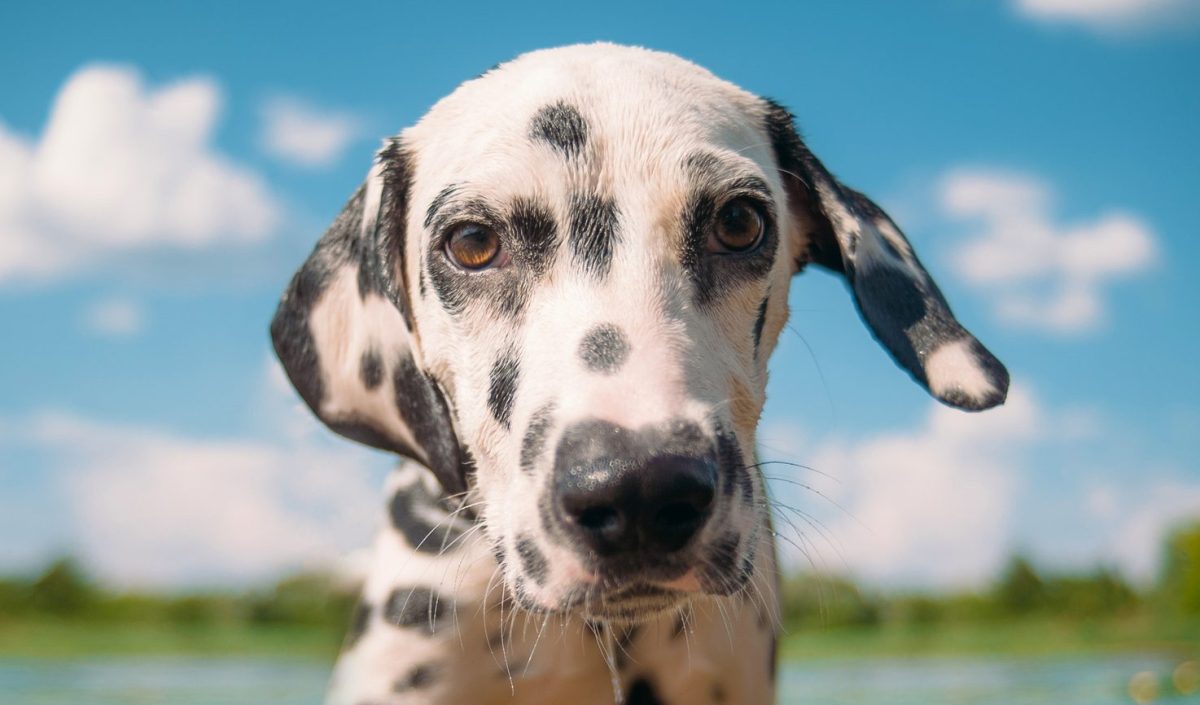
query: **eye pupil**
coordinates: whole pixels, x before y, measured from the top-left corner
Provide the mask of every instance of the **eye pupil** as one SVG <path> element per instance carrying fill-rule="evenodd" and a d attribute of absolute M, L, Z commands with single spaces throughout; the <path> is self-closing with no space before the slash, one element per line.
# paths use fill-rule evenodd
<path fill-rule="evenodd" d="M 448 256 L 462 268 L 473 270 L 485 268 L 495 260 L 500 251 L 500 240 L 494 231 L 480 224 L 468 223 L 457 227 L 450 236 L 446 246 Z"/>
<path fill-rule="evenodd" d="M 760 242 L 764 229 L 763 220 L 758 208 L 745 199 L 740 198 L 729 202 L 719 211 L 715 230 L 716 239 L 721 248 L 730 251 L 743 251 L 751 249 Z"/>

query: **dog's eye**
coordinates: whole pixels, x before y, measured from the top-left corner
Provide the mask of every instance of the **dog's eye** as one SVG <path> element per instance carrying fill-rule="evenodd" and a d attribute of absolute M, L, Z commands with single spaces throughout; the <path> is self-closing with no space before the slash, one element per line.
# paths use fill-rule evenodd
<path fill-rule="evenodd" d="M 717 214 L 713 238 L 710 242 L 710 249 L 717 252 L 745 252 L 755 247 L 761 242 L 764 232 L 764 220 L 759 207 L 748 198 L 735 198 L 724 205 Z"/>
<path fill-rule="evenodd" d="M 480 270 L 497 263 L 501 254 L 501 241 L 495 231 L 488 227 L 477 223 L 464 223 L 455 227 L 446 242 L 445 248 L 448 257 L 457 265 L 468 270 Z"/>

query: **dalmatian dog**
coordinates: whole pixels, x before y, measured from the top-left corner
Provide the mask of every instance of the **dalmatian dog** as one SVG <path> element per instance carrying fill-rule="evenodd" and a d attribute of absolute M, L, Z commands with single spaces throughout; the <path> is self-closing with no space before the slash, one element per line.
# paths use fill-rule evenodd
<path fill-rule="evenodd" d="M 531 52 L 466 82 L 382 148 L 368 174 L 285 291 L 271 328 L 275 349 L 299 395 L 326 425 L 351 439 L 404 456 L 388 483 L 386 520 L 327 699 L 335 705 L 379 705 L 395 703 L 754 704 L 774 702 L 777 632 L 777 574 L 771 506 L 755 454 L 755 431 L 764 402 L 768 360 L 787 318 L 789 281 L 811 263 L 842 275 L 868 328 L 901 368 L 947 405 L 976 412 L 1004 402 L 1008 372 L 958 321 L 896 224 L 868 198 L 839 182 L 805 146 L 788 111 L 673 55 L 604 43 Z"/>

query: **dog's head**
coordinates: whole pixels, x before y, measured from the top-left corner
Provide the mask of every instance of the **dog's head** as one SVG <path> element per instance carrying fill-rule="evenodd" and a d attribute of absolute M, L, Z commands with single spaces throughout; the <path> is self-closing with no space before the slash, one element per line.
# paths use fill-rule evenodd
<path fill-rule="evenodd" d="M 412 458 L 431 468 L 449 493 L 470 491 L 513 593 L 529 608 L 582 611 L 595 618 L 635 620 L 694 594 L 727 594 L 743 587 L 752 571 L 769 507 L 753 457 L 770 353 L 785 322 L 790 278 L 811 261 L 843 275 L 868 327 L 901 367 L 947 405 L 978 411 L 1003 402 L 1009 381 L 1004 367 L 960 325 L 897 226 L 871 200 L 839 183 L 804 145 L 785 110 L 676 57 L 638 49 L 594 45 L 530 53 L 464 84 L 381 150 L 370 173 L 289 286 L 271 329 L 277 352 L 303 399 L 326 424 L 347 437 Z"/>

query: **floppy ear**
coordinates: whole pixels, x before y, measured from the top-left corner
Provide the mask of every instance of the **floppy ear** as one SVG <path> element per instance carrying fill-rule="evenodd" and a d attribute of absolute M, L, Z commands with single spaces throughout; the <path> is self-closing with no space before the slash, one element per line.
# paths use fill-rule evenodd
<path fill-rule="evenodd" d="M 861 315 L 873 334 L 899 364 L 943 403 L 976 412 L 1004 403 L 1010 379 L 1006 368 L 956 320 L 947 302 L 895 223 L 870 198 L 839 183 L 806 147 L 795 130 L 790 112 L 776 104 L 767 102 L 766 122 L 798 232 L 792 233 L 797 271 L 810 261 L 844 275 Z"/>
<path fill-rule="evenodd" d="M 405 233 L 411 159 L 399 142 L 392 142 L 379 153 L 365 183 L 353 195 L 285 290 L 271 325 L 273 346 L 292 384 L 309 407 L 327 426 L 347 438 L 415 459 L 430 468 L 449 492 L 463 492 L 470 460 L 455 434 L 451 412 L 436 381 L 422 370 L 415 337 L 404 264 Z"/>

